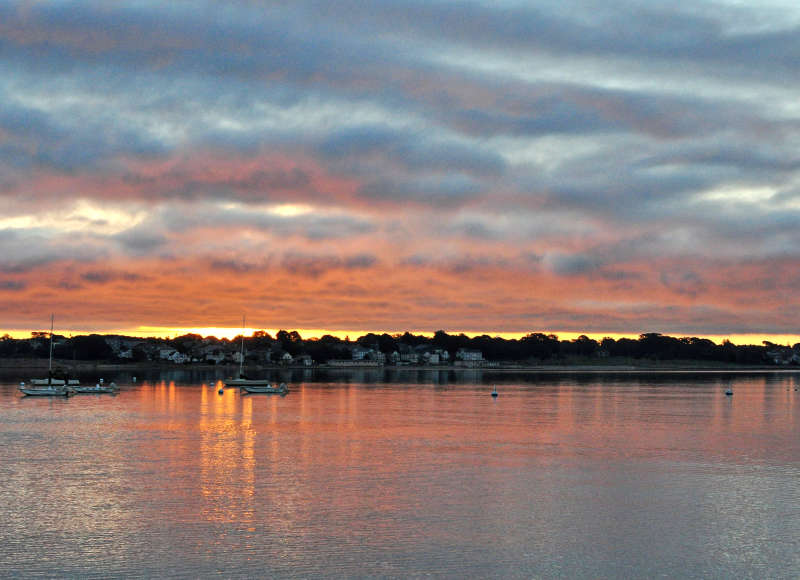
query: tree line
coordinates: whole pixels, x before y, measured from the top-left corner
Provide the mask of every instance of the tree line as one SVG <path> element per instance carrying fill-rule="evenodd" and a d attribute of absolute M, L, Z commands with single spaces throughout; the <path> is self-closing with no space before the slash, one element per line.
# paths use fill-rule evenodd
<path fill-rule="evenodd" d="M 244 339 L 248 353 L 268 352 L 276 356 L 286 351 L 294 357 L 308 355 L 317 362 L 351 357 L 352 348 L 356 345 L 390 355 L 394 352 L 421 352 L 438 349 L 448 352 L 452 361 L 459 349 L 479 350 L 486 360 L 500 362 L 559 363 L 584 362 L 597 359 L 671 361 L 709 361 L 752 365 L 773 364 L 776 349 L 784 351 L 784 362 L 792 362 L 792 349 L 767 342 L 757 345 L 737 345 L 727 340 L 719 344 L 705 338 L 689 337 L 674 337 L 657 333 L 641 334 L 637 339 L 608 337 L 598 341 L 584 335 L 568 340 L 561 340 L 557 335 L 533 332 L 515 340 L 484 335 L 470 337 L 464 334 L 450 334 L 442 330 L 436 331 L 433 336 L 419 335 L 407 332 L 400 334 L 366 334 L 353 341 L 329 335 L 304 340 L 298 332 L 281 330 L 274 337 L 261 330 Z M 55 336 L 55 357 L 62 359 L 89 360 L 114 360 L 117 356 L 103 335 L 93 334 L 71 337 Z M 14 339 L 7 335 L 0 337 L 0 358 L 45 358 L 49 356 L 49 342 L 47 333 L 34 333 L 30 339 Z M 241 336 L 231 340 L 189 334 L 170 339 L 140 339 L 139 353 L 148 346 L 167 345 L 183 353 L 191 354 L 210 344 L 231 350 L 240 342 Z M 800 353 L 800 343 L 793 348 Z"/>

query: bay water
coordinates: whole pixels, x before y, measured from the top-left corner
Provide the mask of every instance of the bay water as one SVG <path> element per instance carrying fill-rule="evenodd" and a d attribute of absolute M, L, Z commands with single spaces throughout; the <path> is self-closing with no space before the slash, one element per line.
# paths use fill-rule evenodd
<path fill-rule="evenodd" d="M 219 394 L 221 373 L 185 371 L 105 374 L 120 385 L 119 395 L 79 395 L 69 398 L 21 397 L 12 373 L 0 377 L 0 577 L 175 578 L 798 578 L 800 567 L 800 372 L 515 373 L 483 372 L 342 371 L 310 371 L 273 377 L 290 383 L 289 395 L 248 395 L 231 388 Z"/>

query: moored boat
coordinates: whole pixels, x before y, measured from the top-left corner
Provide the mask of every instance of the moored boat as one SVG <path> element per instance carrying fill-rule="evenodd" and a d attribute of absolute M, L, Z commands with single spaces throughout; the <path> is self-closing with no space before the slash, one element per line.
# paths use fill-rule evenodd
<path fill-rule="evenodd" d="M 254 385 L 241 385 L 240 389 L 248 393 L 256 393 L 279 394 L 283 395 L 288 393 L 289 389 L 285 382 L 276 387 L 268 383 L 262 386 Z"/>
<path fill-rule="evenodd" d="M 111 382 L 108 386 L 98 382 L 95 386 L 78 386 L 74 387 L 75 393 L 83 394 L 100 393 L 116 394 L 119 390 L 115 382 Z"/>
<path fill-rule="evenodd" d="M 246 377 L 244 373 L 244 363 L 245 357 L 244 344 L 245 318 L 243 316 L 241 346 L 238 377 L 226 379 L 223 384 L 227 387 L 238 387 L 243 390 L 250 393 L 265 393 L 284 394 L 288 391 L 288 387 L 283 383 L 278 387 L 274 387 L 268 379 L 254 379 Z"/>
<path fill-rule="evenodd" d="M 19 389 L 25 396 L 69 396 L 75 393 L 74 387 L 72 387 L 61 385 L 37 386 L 28 386 L 23 383 L 19 386 Z"/>
<path fill-rule="evenodd" d="M 250 387 L 271 387 L 271 381 L 264 379 L 250 379 L 240 374 L 239 378 L 226 379 L 224 383 L 226 387 L 238 387 L 242 388 L 247 386 Z"/>
<path fill-rule="evenodd" d="M 49 346 L 49 357 L 48 374 L 47 378 L 36 378 L 30 380 L 30 385 L 26 385 L 24 382 L 20 384 L 19 390 L 27 396 L 69 396 L 75 392 L 74 388 L 79 385 L 78 379 L 69 379 L 64 372 L 54 373 L 52 366 L 53 352 L 53 339 L 54 315 L 51 314 L 51 324 Z"/>

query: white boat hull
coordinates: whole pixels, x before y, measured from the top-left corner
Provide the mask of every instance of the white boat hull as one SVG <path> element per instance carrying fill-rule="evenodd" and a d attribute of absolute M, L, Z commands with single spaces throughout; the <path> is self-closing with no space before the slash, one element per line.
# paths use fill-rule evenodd
<path fill-rule="evenodd" d="M 82 387 L 75 387 L 74 389 L 75 393 L 81 394 L 92 393 L 104 393 L 113 394 L 117 392 L 116 388 L 108 386 L 84 386 Z"/>
<path fill-rule="evenodd" d="M 271 382 L 267 380 L 251 379 L 240 379 L 229 379 L 224 382 L 227 387 L 272 387 Z"/>
<path fill-rule="evenodd" d="M 71 396 L 75 391 L 71 388 L 67 388 L 63 386 L 56 386 L 54 387 L 19 387 L 20 391 L 27 396 Z"/>
<path fill-rule="evenodd" d="M 238 384 L 228 386 L 239 386 L 241 390 L 250 393 L 284 394 L 288 393 L 288 387 L 285 383 L 281 383 L 280 386 L 273 386 L 271 383 L 263 381 L 237 379 Z"/>

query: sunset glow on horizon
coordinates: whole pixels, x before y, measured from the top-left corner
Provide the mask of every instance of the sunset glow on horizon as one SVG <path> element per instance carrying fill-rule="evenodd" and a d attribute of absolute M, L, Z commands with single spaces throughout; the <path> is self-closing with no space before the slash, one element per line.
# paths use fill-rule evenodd
<path fill-rule="evenodd" d="M 800 341 L 800 176 L 798 87 L 800 6 L 775 0 L 751 6 L 730 0 L 670 6 L 643 1 L 494 2 L 310 2 L 87 3 L 7 1 L 0 8 L 0 326 L 13 336 L 42 328 L 54 311 L 57 326 L 72 331 L 167 337 L 188 332 L 233 338 L 242 314 L 278 329 L 355 338 L 363 329 L 470 329 L 465 334 L 518 337 L 545 327 L 562 338 L 635 336 L 648 332 L 757 343 Z"/>
<path fill-rule="evenodd" d="M 170 339 L 189 334 L 196 334 L 205 338 L 211 337 L 230 340 L 241 337 L 243 333 L 241 327 L 203 327 L 183 328 L 140 327 L 131 329 L 116 329 L 99 332 L 79 329 L 54 329 L 54 335 L 73 336 L 93 334 L 119 335 L 137 338 L 149 338 Z M 300 329 L 287 328 L 278 329 L 247 327 L 244 331 L 244 337 L 251 337 L 255 332 L 264 331 L 274 338 L 281 329 L 289 332 L 296 331 L 304 340 L 320 338 L 327 335 L 343 340 L 348 339 L 354 341 L 360 337 L 370 333 L 379 335 L 385 333 L 395 337 L 401 335 L 407 331 Z M 451 335 L 463 334 L 469 337 L 484 335 L 511 340 L 518 340 L 534 332 L 556 336 L 561 340 L 573 340 L 582 335 L 599 342 L 606 338 L 617 340 L 622 338 L 638 339 L 641 334 L 599 333 L 561 332 L 555 331 L 493 332 L 445 331 Z M 776 344 L 789 346 L 800 343 L 800 335 L 757 335 L 753 334 L 727 335 L 695 335 L 684 333 L 673 333 L 676 338 L 691 337 L 707 339 L 719 344 L 727 340 L 737 345 L 760 345 L 766 341 Z M 16 339 L 30 338 L 33 332 L 50 332 L 49 328 L 40 330 L 0 330 L 0 337 L 6 335 Z M 414 335 L 432 337 L 435 331 L 410 331 Z"/>

